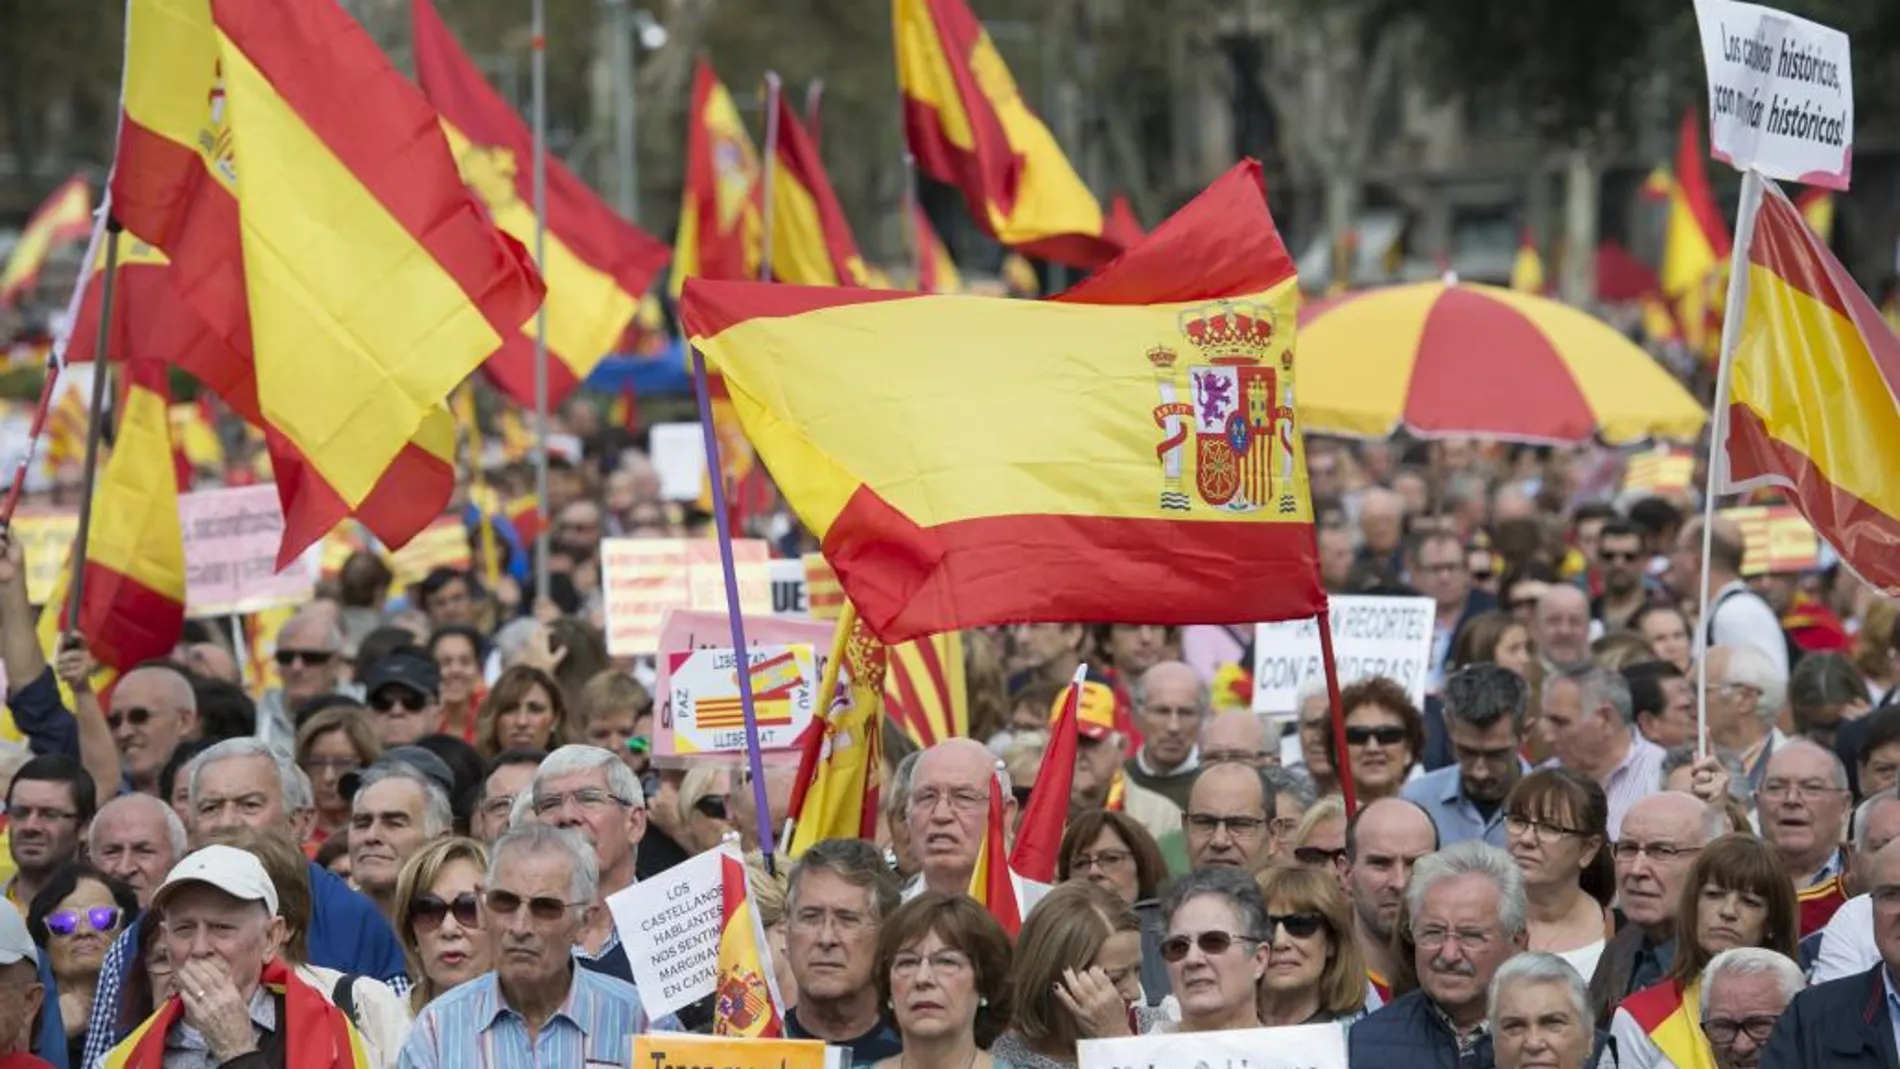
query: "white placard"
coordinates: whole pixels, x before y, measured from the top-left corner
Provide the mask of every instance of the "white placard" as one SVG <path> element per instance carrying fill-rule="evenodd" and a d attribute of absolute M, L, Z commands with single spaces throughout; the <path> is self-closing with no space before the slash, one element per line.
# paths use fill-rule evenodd
<path fill-rule="evenodd" d="M 698 423 L 666 423 L 654 425 L 649 431 L 649 454 L 660 480 L 660 494 L 665 500 L 690 501 L 698 499 L 704 484 L 706 469 L 705 443 L 702 428 Z"/>
<path fill-rule="evenodd" d="M 1340 1025 L 1331 1023 L 1209 1032 L 1156 1034 L 1114 1039 L 1082 1039 L 1078 1044 L 1078 1069 L 1157 1069 L 1161 1067 L 1193 1067 L 1197 1069 L 1344 1069 L 1348 1063 L 1344 1030 Z"/>
<path fill-rule="evenodd" d="M 656 739 L 659 754 L 696 755 L 748 752 L 735 649 L 714 647 L 662 652 L 668 667 L 671 728 Z M 747 657 L 758 740 L 761 750 L 791 749 L 812 721 L 819 682 L 818 655 L 814 646 L 807 644 L 752 646 Z"/>
<path fill-rule="evenodd" d="M 1329 598 L 1334 649 L 1341 686 L 1362 678 L 1381 674 L 1404 686 L 1415 705 L 1423 706 L 1434 629 L 1435 601 L 1424 597 L 1388 597 L 1347 595 Z M 1310 679 L 1323 678 L 1320 646 L 1316 619 L 1256 625 L 1253 708 L 1256 712 L 1295 713 L 1299 689 Z"/>
<path fill-rule="evenodd" d="M 772 613 L 776 615 L 810 618 L 809 589 L 804 562 L 798 558 L 781 558 L 771 560 L 768 565 L 772 594 Z"/>
<path fill-rule="evenodd" d="M 1854 108 L 1849 37 L 1838 30 L 1770 8 L 1731 0 L 1695 0 L 1708 80 L 1711 155 L 1740 169 L 1754 169 L 1771 178 L 1842 190 L 1847 189 L 1851 175 Z"/>
<path fill-rule="evenodd" d="M 722 850 L 715 848 L 704 852 L 647 881 L 637 883 L 609 896 L 606 902 L 628 957 L 631 971 L 648 1015 L 657 1017 L 672 1013 L 716 990 L 718 948 L 722 921 Z"/>

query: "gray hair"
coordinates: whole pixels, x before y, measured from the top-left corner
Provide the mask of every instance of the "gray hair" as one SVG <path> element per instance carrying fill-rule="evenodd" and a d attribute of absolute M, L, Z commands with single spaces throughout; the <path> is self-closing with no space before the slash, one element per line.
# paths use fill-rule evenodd
<path fill-rule="evenodd" d="M 309 777 L 303 773 L 289 753 L 275 744 L 253 737 L 240 737 L 221 741 L 190 758 L 183 771 L 188 783 L 188 800 L 194 811 L 200 798 L 203 769 L 223 760 L 257 757 L 265 758 L 274 765 L 279 781 L 281 804 L 287 813 L 308 809 L 315 805 Z"/>
<path fill-rule="evenodd" d="M 1443 709 L 1447 720 L 1456 720 L 1484 730 L 1508 716 L 1514 735 L 1523 734 L 1529 690 L 1526 681 L 1516 673 L 1493 663 L 1473 663 L 1453 672 L 1445 681 L 1443 692 Z"/>
<path fill-rule="evenodd" d="M 1237 869 L 1228 867 L 1209 867 L 1196 870 L 1175 880 L 1170 886 L 1162 901 L 1163 925 L 1170 924 L 1175 913 L 1190 900 L 1206 896 L 1219 898 L 1227 902 L 1236 913 L 1241 931 L 1234 933 L 1257 939 L 1268 939 L 1271 934 L 1266 929 L 1266 906 L 1254 877 Z"/>
<path fill-rule="evenodd" d="M 1786 1006 L 1806 985 L 1806 980 L 1799 965 L 1777 951 L 1758 947 L 1737 947 L 1720 952 L 1706 966 L 1702 977 L 1699 1011 L 1703 1020 L 1708 1016 L 1710 993 L 1718 979 L 1727 976 L 1737 977 L 1767 975 L 1774 979 Z"/>
<path fill-rule="evenodd" d="M 320 643 L 325 650 L 341 651 L 345 644 L 345 636 L 339 622 L 332 614 L 307 605 L 282 624 L 273 639 L 273 645 L 280 641 L 284 633 L 316 625 L 321 627 Z"/>
<path fill-rule="evenodd" d="M 174 859 L 182 859 L 189 851 L 188 832 L 182 820 L 171 806 L 153 795 L 137 792 L 116 796 L 100 807 L 92 820 L 95 826 L 111 811 L 116 808 L 145 808 L 160 815 L 164 825 L 167 840 L 172 849 Z"/>
<path fill-rule="evenodd" d="M 1205 717 L 1211 708 L 1211 696 L 1207 682 L 1197 673 L 1187 666 L 1177 661 L 1163 661 L 1135 677 L 1130 686 L 1130 696 L 1135 709 L 1140 710 L 1145 707 L 1148 685 L 1148 676 L 1158 668 L 1180 668 L 1190 672 L 1195 682 L 1194 701 L 1198 715 Z"/>
<path fill-rule="evenodd" d="M 531 855 L 564 854 L 570 862 L 569 902 L 573 903 L 594 904 L 599 893 L 599 872 L 594 850 L 576 830 L 531 822 L 512 827 L 490 847 L 484 886 L 493 889 L 497 883 L 501 862 L 505 854 L 520 853 Z"/>
<path fill-rule="evenodd" d="M 894 768 L 891 783 L 887 785 L 883 793 L 883 810 L 887 817 L 893 815 L 901 817 L 906 811 L 915 768 L 923 752 L 919 750 L 906 755 Z"/>
<path fill-rule="evenodd" d="M 352 799 L 352 812 L 366 790 L 372 786 L 390 780 L 400 780 L 413 784 L 421 791 L 423 798 L 422 830 L 426 838 L 433 839 L 449 832 L 453 825 L 452 809 L 446 791 L 435 781 L 408 764 L 396 760 L 371 766 L 364 772 L 358 782 L 357 790 Z"/>
<path fill-rule="evenodd" d="M 1869 855 L 1868 829 L 1874 809 L 1884 802 L 1900 801 L 1900 786 L 1882 790 L 1866 798 L 1854 810 L 1851 822 L 1851 840 L 1856 854 L 1863 856 Z"/>
<path fill-rule="evenodd" d="M 1552 953 L 1528 951 L 1513 956 L 1500 965 L 1489 984 L 1487 1003 L 1488 1029 L 1495 1034 L 1499 1029 L 1498 1006 L 1500 993 L 1508 988 L 1537 984 L 1562 984 L 1580 1025 L 1588 1026 L 1594 1018 L 1586 982 L 1566 960 Z"/>
<path fill-rule="evenodd" d="M 805 851 L 792 866 L 787 877 L 787 913 L 795 910 L 802 878 L 812 872 L 827 872 L 853 886 L 867 891 L 872 920 L 880 920 L 896 910 L 901 901 L 900 890 L 880 850 L 874 844 L 858 839 L 826 839 L 814 844 Z"/>
<path fill-rule="evenodd" d="M 1694 742 L 1667 749 L 1660 767 L 1656 791 L 1666 791 L 1669 778 L 1677 770 L 1694 765 L 1698 760 Z M 1730 795 L 1748 802 L 1748 779 L 1737 754 L 1711 752 L 1730 775 Z M 1728 831 L 1724 814 L 1721 818 L 1723 830 Z"/>
<path fill-rule="evenodd" d="M 644 809 L 647 803 L 640 780 L 625 761 L 604 748 L 582 744 L 570 744 L 559 747 L 542 760 L 532 778 L 530 793 L 538 793 L 545 782 L 599 769 L 603 771 L 609 792 L 632 808 Z"/>
<path fill-rule="evenodd" d="M 1627 727 L 1633 724 L 1633 701 L 1627 679 L 1617 670 L 1605 668 L 1587 662 L 1580 665 L 1559 669 L 1555 677 L 1574 683 L 1580 690 L 1582 715 L 1590 715 L 1605 704 L 1612 707 L 1621 725 Z"/>
<path fill-rule="evenodd" d="M 1317 800 L 1317 789 L 1310 775 L 1301 767 L 1270 765 L 1261 769 L 1262 778 L 1276 797 L 1281 794 L 1291 794 L 1302 811 L 1312 807 Z"/>
<path fill-rule="evenodd" d="M 505 667 L 516 664 L 532 639 L 544 625 L 531 617 L 518 617 L 498 629 L 492 641 L 492 647 L 497 653 L 501 664 Z"/>
<path fill-rule="evenodd" d="M 1820 745 L 1806 738 L 1796 737 L 1775 748 L 1768 758 L 1771 763 L 1774 758 L 1786 753 L 1802 749 L 1810 749 L 1824 757 L 1831 769 L 1831 778 L 1835 787 L 1845 792 L 1849 787 L 1846 766 L 1839 756 L 1832 749 Z"/>
<path fill-rule="evenodd" d="M 1753 646 L 1722 646 L 1728 653 L 1725 673 L 1721 683 L 1749 686 L 1757 691 L 1756 713 L 1765 722 L 1773 720 L 1787 697 L 1788 677 L 1764 651 Z"/>
<path fill-rule="evenodd" d="M 1307 704 L 1316 699 L 1325 698 L 1330 706 L 1330 694 L 1324 674 L 1316 674 L 1302 683 L 1296 692 L 1294 714 L 1296 726 Z"/>
<path fill-rule="evenodd" d="M 1412 924 L 1416 927 L 1426 897 L 1436 885 L 1446 880 L 1467 875 L 1483 876 L 1496 887 L 1499 897 L 1499 928 L 1507 938 L 1515 939 L 1525 933 L 1527 906 L 1522 872 L 1507 852 L 1480 840 L 1469 840 L 1442 849 L 1418 859 L 1405 892 L 1406 903 Z"/>

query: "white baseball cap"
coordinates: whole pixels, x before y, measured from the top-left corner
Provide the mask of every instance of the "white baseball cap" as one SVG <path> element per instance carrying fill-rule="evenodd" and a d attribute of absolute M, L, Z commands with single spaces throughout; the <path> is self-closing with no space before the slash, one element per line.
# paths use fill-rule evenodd
<path fill-rule="evenodd" d="M 12 965 L 24 960 L 31 962 L 37 966 L 39 962 L 38 951 L 20 913 L 10 902 L 0 899 L 0 965 Z"/>
<path fill-rule="evenodd" d="M 202 883 L 240 900 L 262 902 L 272 916 L 279 913 L 279 902 L 276 890 L 262 864 L 255 855 L 234 846 L 215 844 L 196 850 L 177 863 L 154 894 L 151 903 L 156 907 L 177 887 L 191 883 Z"/>

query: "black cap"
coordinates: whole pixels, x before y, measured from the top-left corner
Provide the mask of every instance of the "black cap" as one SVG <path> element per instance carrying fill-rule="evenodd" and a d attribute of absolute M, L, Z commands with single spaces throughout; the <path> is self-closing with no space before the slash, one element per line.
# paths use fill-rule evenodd
<path fill-rule="evenodd" d="M 435 697 L 439 694 L 440 680 L 439 670 L 432 659 L 414 650 L 401 649 L 384 656 L 372 664 L 364 676 L 365 697 L 371 697 L 387 685 L 401 685 L 426 697 Z"/>
<path fill-rule="evenodd" d="M 455 792 L 453 773 L 446 762 L 428 749 L 413 745 L 404 745 L 387 750 L 371 765 L 371 769 L 396 765 L 406 765 L 441 787 L 452 798 Z M 366 770 L 353 770 L 338 778 L 338 793 L 345 799 L 351 799 L 359 788 Z"/>

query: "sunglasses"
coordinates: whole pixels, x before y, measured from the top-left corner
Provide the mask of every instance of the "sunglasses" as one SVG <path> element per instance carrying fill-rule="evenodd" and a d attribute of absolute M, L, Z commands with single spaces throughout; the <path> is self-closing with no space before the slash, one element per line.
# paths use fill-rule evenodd
<path fill-rule="evenodd" d="M 122 913 L 118 908 L 110 906 L 94 906 L 83 911 L 75 910 L 62 910 L 48 915 L 44 920 L 48 931 L 57 936 L 66 937 L 74 935 L 79 929 L 82 916 L 88 929 L 97 933 L 106 933 L 118 929 Z"/>
<path fill-rule="evenodd" d="M 1200 933 L 1196 936 L 1176 935 L 1163 940 L 1158 947 L 1165 962 L 1178 963 L 1184 960 L 1191 948 L 1197 945 L 1204 955 L 1211 957 L 1223 954 L 1236 942 L 1257 943 L 1262 941 L 1252 937 L 1215 930 Z"/>
<path fill-rule="evenodd" d="M 433 894 L 422 894 L 412 900 L 410 908 L 411 924 L 416 931 L 424 933 L 433 932 L 439 928 L 447 917 L 452 916 L 462 928 L 476 928 L 479 923 L 479 900 L 473 892 L 464 892 L 447 901 Z"/>
<path fill-rule="evenodd" d="M 1348 853 L 1343 849 L 1330 849 L 1314 846 L 1295 847 L 1294 857 L 1299 864 L 1310 867 L 1319 867 L 1344 861 Z"/>
<path fill-rule="evenodd" d="M 418 713 L 427 708 L 428 700 L 425 696 L 406 690 L 394 693 L 385 691 L 370 697 L 368 703 L 371 709 L 380 713 L 389 713 L 399 707 L 410 713 Z"/>
<path fill-rule="evenodd" d="M 116 711 L 108 713 L 105 718 L 110 730 L 115 731 L 128 722 L 133 728 L 140 728 L 147 724 L 155 714 L 149 709 L 142 707 L 133 707 L 122 714 Z"/>
<path fill-rule="evenodd" d="M 1302 912 L 1283 915 L 1267 914 L 1266 919 L 1266 930 L 1270 933 L 1283 926 L 1290 937 L 1303 939 L 1311 937 L 1320 931 L 1324 923 L 1324 919 L 1320 914 L 1311 912 Z"/>
<path fill-rule="evenodd" d="M 558 898 L 539 896 L 525 898 L 513 892 L 504 890 L 489 890 L 485 897 L 486 908 L 497 915 L 512 916 L 525 904 L 534 919 L 546 922 L 555 922 L 563 919 L 570 908 L 586 905 L 590 903 L 570 903 Z"/>
<path fill-rule="evenodd" d="M 314 650 L 303 650 L 284 648 L 278 648 L 273 655 L 278 667 L 287 668 L 300 662 L 308 666 L 326 666 L 336 655 L 334 651 Z"/>
<path fill-rule="evenodd" d="M 1599 560 L 1605 563 L 1630 563 L 1639 559 L 1639 554 L 1635 552 L 1627 552 L 1604 550 L 1600 550 L 1598 554 Z"/>
<path fill-rule="evenodd" d="M 700 797 L 694 804 L 694 809 L 701 815 L 714 820 L 728 820 L 728 812 L 725 799 L 717 796 Z"/>
<path fill-rule="evenodd" d="M 1345 736 L 1348 744 L 1362 746 L 1375 741 L 1382 746 L 1395 746 L 1405 741 L 1407 737 L 1406 728 L 1395 726 L 1367 727 L 1354 727 L 1350 726 L 1345 729 Z"/>

